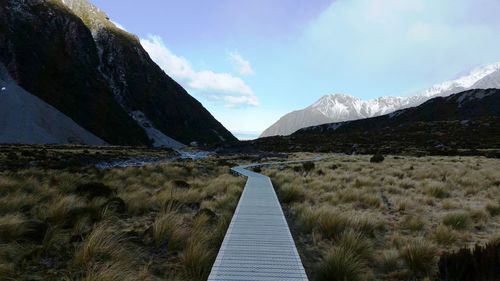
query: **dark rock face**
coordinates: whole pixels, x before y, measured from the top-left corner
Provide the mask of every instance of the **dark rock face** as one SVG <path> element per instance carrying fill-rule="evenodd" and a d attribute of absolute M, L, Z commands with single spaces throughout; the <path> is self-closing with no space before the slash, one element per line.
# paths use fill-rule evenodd
<path fill-rule="evenodd" d="M 148 117 L 157 129 L 179 141 L 188 144 L 194 141 L 201 143 L 214 143 L 235 139 L 197 100 L 192 97 L 176 82 L 164 73 L 152 60 L 137 40 L 129 37 L 123 32 L 115 32 L 110 29 L 102 29 L 97 32 L 96 41 L 102 52 L 102 66 L 104 72 L 110 74 L 109 78 L 115 86 L 115 92 L 123 102 L 123 105 L 131 111 L 141 111 Z"/>
<path fill-rule="evenodd" d="M 149 144 L 149 140 L 144 132 L 115 101 L 110 90 L 105 81 L 98 72 L 99 60 L 95 43 L 90 32 L 85 26 L 80 19 L 59 7 L 45 1 L 17 0 L 3 0 L 0 6 L 0 61 L 4 63 L 12 77 L 26 90 L 42 99 L 72 119 L 80 125 L 109 143 L 118 144 L 144 145 Z"/>
<path fill-rule="evenodd" d="M 110 144 L 127 145 L 152 145 L 151 141 L 144 130 L 131 116 L 132 111 L 141 111 L 157 129 L 166 135 L 184 143 L 196 142 L 211 144 L 226 140 L 231 141 L 235 139 L 201 104 L 192 97 L 178 84 L 164 73 L 150 58 L 136 37 L 115 27 L 106 18 L 105 14 L 84 0 L 68 0 L 68 7 L 61 2 L 44 0 L 0 0 L 0 60 L 20 86 L 56 108 L 81 126 Z M 69 9 L 70 5 L 76 5 L 79 9 Z"/>

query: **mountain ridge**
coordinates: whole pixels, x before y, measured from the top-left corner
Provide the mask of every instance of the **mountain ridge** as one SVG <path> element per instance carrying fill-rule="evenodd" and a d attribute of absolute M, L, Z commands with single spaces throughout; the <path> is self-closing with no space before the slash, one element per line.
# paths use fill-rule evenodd
<path fill-rule="evenodd" d="M 260 137 L 267 137 L 277 135 L 288 135 L 302 128 L 323 124 L 368 118 L 382 115 L 396 111 L 400 109 L 417 106 L 430 99 L 437 96 L 447 96 L 473 88 L 500 88 L 500 62 L 475 69 L 468 74 L 457 79 L 437 84 L 417 95 L 407 97 L 395 96 L 388 96 L 367 100 L 363 100 L 348 94 L 335 94 L 325 95 L 311 105 L 301 110 L 297 110 L 289 113 L 282 117 L 275 123 L 263 132 Z"/>
<path fill-rule="evenodd" d="M 379 152 L 387 154 L 436 155 L 490 155 L 499 155 L 500 149 L 500 89 L 474 89 L 443 97 L 435 97 L 418 106 L 399 110 L 385 115 L 362 119 L 320 125 L 304 128 L 288 136 L 276 136 L 258 139 L 236 146 L 232 149 L 259 149 L 265 151 L 281 152 L 298 151 L 351 153 L 371 154 Z"/>
<path fill-rule="evenodd" d="M 141 45 L 137 37 L 116 27 L 103 12 L 86 0 L 4 0 L 5 5 L 0 6 L 0 62 L 4 63 L 9 73 L 18 84 L 28 92 L 40 98 L 73 120 L 91 133 L 111 144 L 160 146 L 170 144 L 172 140 L 181 145 L 193 142 L 201 144 L 211 144 L 228 140 L 235 140 L 234 136 L 226 129 L 196 100 L 154 63 Z M 145 116 L 139 119 L 134 117 Z"/>

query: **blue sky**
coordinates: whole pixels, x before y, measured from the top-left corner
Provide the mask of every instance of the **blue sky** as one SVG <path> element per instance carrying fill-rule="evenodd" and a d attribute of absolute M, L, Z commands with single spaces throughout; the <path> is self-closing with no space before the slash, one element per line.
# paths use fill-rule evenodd
<path fill-rule="evenodd" d="M 167 0 L 130 1 L 118 0 L 91 0 L 128 31 L 137 35 L 154 60 L 170 75 L 179 82 L 231 131 L 261 132 L 285 113 L 306 107 L 324 95 L 332 93 L 346 93 L 366 99 L 387 95 L 410 95 L 439 82 L 452 79 L 478 66 L 500 61 L 500 17 L 496 16 L 500 8 L 500 1 L 496 0 L 242 0 Z"/>

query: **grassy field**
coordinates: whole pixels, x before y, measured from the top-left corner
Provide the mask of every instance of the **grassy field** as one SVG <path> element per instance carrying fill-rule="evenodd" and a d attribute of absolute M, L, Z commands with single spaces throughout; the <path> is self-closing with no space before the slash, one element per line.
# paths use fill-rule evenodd
<path fill-rule="evenodd" d="M 233 213 L 244 184 L 244 179 L 230 175 L 228 169 L 234 159 L 212 158 L 195 161 L 177 161 L 140 167 L 119 168 L 100 170 L 81 164 L 79 155 L 111 154 L 105 159 L 110 159 L 119 154 L 125 157 L 144 154 L 143 150 L 122 152 L 118 150 L 113 152 L 102 150 L 92 151 L 82 148 L 46 148 L 4 147 L 0 152 L 0 164 L 7 168 L 0 172 L 0 280 L 206 280 Z M 55 165 L 30 164 L 41 159 Z M 73 159 L 71 168 L 63 168 L 66 159 Z M 13 162 L 18 160 L 25 164 L 19 165 Z M 151 154 L 165 153 L 152 150 Z"/>
<path fill-rule="evenodd" d="M 150 159 L 171 158 L 175 154 L 169 150 L 38 146 L 0 146 L 0 280 L 206 280 L 223 238 L 244 185 L 245 178 L 229 175 L 229 168 L 239 163 L 282 161 L 278 158 L 264 158 L 260 155 L 213 156 L 200 160 L 178 160 L 144 166 L 101 170 L 93 167 L 95 163 L 139 157 Z M 500 238 L 500 160 L 475 157 L 413 157 L 389 156 L 381 163 L 371 163 L 369 156 L 336 156 L 313 164 L 293 164 L 262 168 L 263 172 L 271 177 L 282 203 L 310 280 L 432 280 L 436 270 L 440 254 Z M 312 158 L 316 154 L 296 153 L 288 156 L 288 160 Z"/>
<path fill-rule="evenodd" d="M 381 163 L 371 163 L 369 156 L 335 156 L 312 165 L 275 166 L 262 169 L 264 173 L 271 177 L 283 206 L 310 280 L 431 280 L 436 274 L 439 255 L 445 252 L 451 252 L 463 247 L 481 244 L 500 238 L 500 160 L 476 157 L 388 157 Z M 290 158 L 304 158 L 311 155 L 301 154 Z"/>

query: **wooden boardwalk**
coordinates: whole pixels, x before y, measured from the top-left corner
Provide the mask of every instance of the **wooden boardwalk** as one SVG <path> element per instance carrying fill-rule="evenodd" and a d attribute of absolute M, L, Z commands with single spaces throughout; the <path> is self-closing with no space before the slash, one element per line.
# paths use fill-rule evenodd
<path fill-rule="evenodd" d="M 209 277 L 208 281 L 285 281 L 308 281 L 306 274 L 281 207 L 269 177 L 245 169 L 251 167 L 279 163 L 266 163 L 262 164 L 236 167 L 231 170 L 235 172 L 248 177 L 245 187 Z M 301 162 L 305 161 L 293 161 L 286 163 Z"/>

